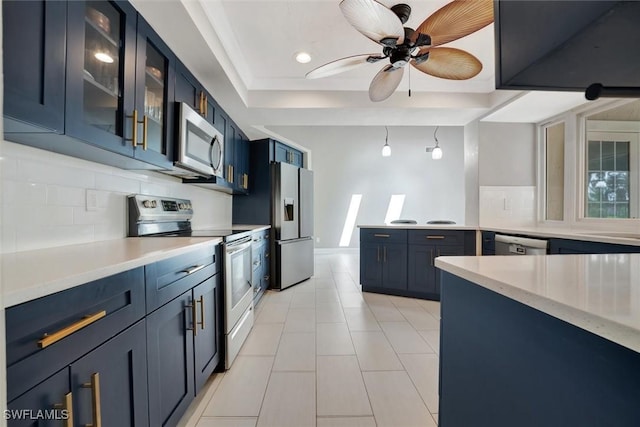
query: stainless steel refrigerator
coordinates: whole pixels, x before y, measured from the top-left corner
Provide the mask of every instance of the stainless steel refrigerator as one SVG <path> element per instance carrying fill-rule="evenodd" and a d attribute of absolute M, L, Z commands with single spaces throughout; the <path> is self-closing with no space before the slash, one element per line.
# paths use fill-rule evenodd
<path fill-rule="evenodd" d="M 275 259 L 272 265 L 276 275 L 275 288 L 283 289 L 309 278 L 314 274 L 313 214 L 313 172 L 307 169 L 301 168 L 284 163 L 272 163 L 271 167 L 272 179 L 272 210 L 273 226 L 275 233 Z"/>

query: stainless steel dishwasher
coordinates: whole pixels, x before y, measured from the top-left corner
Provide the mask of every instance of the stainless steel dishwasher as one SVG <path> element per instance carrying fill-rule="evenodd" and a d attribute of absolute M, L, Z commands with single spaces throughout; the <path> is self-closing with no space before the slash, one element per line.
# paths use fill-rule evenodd
<path fill-rule="evenodd" d="M 520 237 L 496 234 L 495 237 L 495 255 L 543 255 L 547 254 L 548 242 L 547 240 Z"/>

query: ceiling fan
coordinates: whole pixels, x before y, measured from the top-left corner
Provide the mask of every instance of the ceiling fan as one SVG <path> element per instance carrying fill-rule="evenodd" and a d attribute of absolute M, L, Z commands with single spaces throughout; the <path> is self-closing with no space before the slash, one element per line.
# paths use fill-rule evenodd
<path fill-rule="evenodd" d="M 369 96 L 372 101 L 376 102 L 385 100 L 395 91 L 402 79 L 405 65 L 409 63 L 415 68 L 427 74 L 445 79 L 462 80 L 474 77 L 482 70 L 482 64 L 476 57 L 463 50 L 439 46 L 466 36 L 484 27 L 493 22 L 493 0 L 455 0 L 447 4 L 428 17 L 416 30 L 403 26 L 407 21 L 412 10 L 408 4 L 398 4 L 390 8 L 374 0 L 341 0 L 340 8 L 347 21 L 364 35 L 383 47 L 382 54 L 363 54 L 346 57 L 325 64 L 307 73 L 306 78 L 311 79 L 325 77 L 344 72 L 368 63 L 375 63 L 389 57 L 390 63 L 382 68 L 373 79 L 369 88 Z"/>

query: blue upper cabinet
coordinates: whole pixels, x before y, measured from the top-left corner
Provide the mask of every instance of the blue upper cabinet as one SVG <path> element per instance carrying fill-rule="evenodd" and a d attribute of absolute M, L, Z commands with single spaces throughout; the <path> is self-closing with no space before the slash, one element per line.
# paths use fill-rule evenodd
<path fill-rule="evenodd" d="M 303 156 L 302 152 L 278 141 L 275 141 L 274 146 L 274 158 L 276 162 L 288 163 L 299 167 L 303 167 Z"/>
<path fill-rule="evenodd" d="M 174 77 L 174 58 L 169 49 L 129 3 L 121 2 L 98 1 L 94 2 L 68 2 L 67 92 L 66 97 L 66 134 L 105 149 L 163 167 L 170 167 L 171 154 L 169 146 L 171 126 Z"/>
<path fill-rule="evenodd" d="M 55 1 L 2 1 L 3 30 L 4 98 L 5 133 L 34 131 L 48 131 L 60 134 L 64 132 L 65 47 L 66 43 L 66 3 Z"/>
<path fill-rule="evenodd" d="M 66 108 L 66 134 L 108 150 L 133 157 L 134 146 L 142 142 L 138 124 L 142 119 L 143 113 L 136 110 L 135 100 L 136 35 L 137 13 L 133 7 L 127 3 L 97 2 L 77 2 L 67 2 L 68 10 L 67 85 Z"/>

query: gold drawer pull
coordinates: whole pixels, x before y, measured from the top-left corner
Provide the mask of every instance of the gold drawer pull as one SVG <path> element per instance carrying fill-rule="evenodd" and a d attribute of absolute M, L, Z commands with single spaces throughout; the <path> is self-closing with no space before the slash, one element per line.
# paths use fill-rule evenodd
<path fill-rule="evenodd" d="M 388 234 L 374 234 L 374 237 L 379 237 L 388 238 L 391 236 Z"/>
<path fill-rule="evenodd" d="M 38 348 L 45 348 L 83 328 L 106 316 L 106 311 L 104 310 L 94 314 L 85 316 L 85 317 L 77 322 L 51 334 L 44 334 L 43 338 L 38 341 Z"/>
<path fill-rule="evenodd" d="M 201 319 L 198 323 L 203 331 L 205 328 L 205 313 L 204 296 L 200 296 L 200 297 L 197 302 L 200 306 L 201 315 Z"/>
<path fill-rule="evenodd" d="M 100 382 L 99 373 L 94 373 L 91 377 L 91 382 L 82 384 L 82 388 L 90 388 L 92 392 L 92 405 L 93 419 L 91 424 L 85 424 L 85 427 L 101 427 L 101 405 L 100 386 Z"/>
<path fill-rule="evenodd" d="M 194 266 L 192 267 L 181 271 L 182 273 L 186 273 L 188 275 L 192 274 L 206 267 L 204 266 L 206 265 L 200 265 L 198 266 Z"/>
<path fill-rule="evenodd" d="M 435 236 L 426 236 L 426 239 L 445 239 L 445 236 L 437 235 L 438 236 L 434 235 Z"/>
<path fill-rule="evenodd" d="M 64 403 L 58 404 L 54 404 L 53 407 L 55 409 L 60 409 L 66 412 L 66 417 L 63 423 L 64 427 L 74 427 L 73 420 L 73 406 L 72 393 L 70 392 L 65 395 Z"/>

